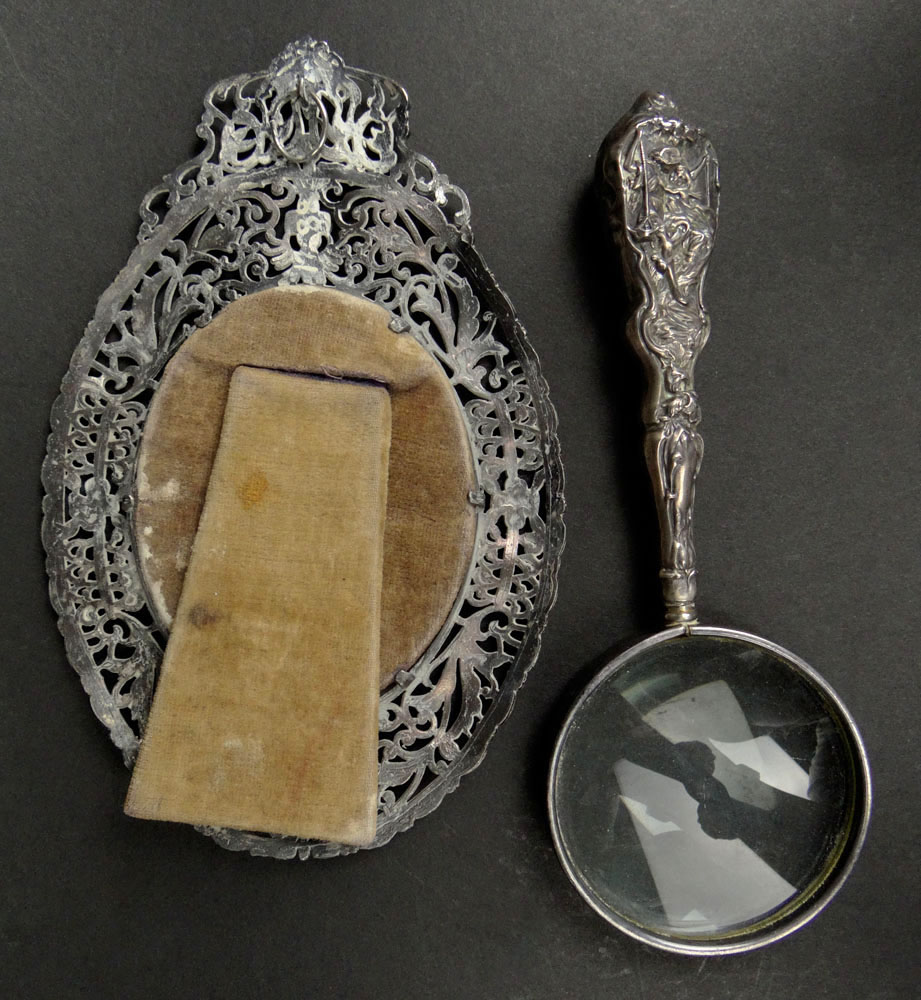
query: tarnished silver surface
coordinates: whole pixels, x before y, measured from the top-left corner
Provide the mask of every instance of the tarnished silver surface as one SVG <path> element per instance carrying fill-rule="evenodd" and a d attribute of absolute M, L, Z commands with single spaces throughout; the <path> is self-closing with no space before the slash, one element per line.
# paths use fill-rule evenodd
<path fill-rule="evenodd" d="M 613 230 L 621 246 L 626 279 L 640 302 L 628 325 L 628 337 L 643 360 L 648 374 L 648 390 L 644 405 L 645 451 L 659 514 L 662 568 L 660 574 L 668 624 L 696 623 L 696 562 L 692 524 L 695 485 L 703 455 L 703 439 L 699 431 L 700 409 L 694 385 L 694 365 L 709 336 L 710 322 L 702 300 L 703 283 L 717 227 L 719 182 L 715 151 L 703 132 L 678 121 L 675 105 L 664 95 L 644 94 L 602 145 L 599 161 L 599 180 Z"/>
<path fill-rule="evenodd" d="M 469 432 L 480 487 L 470 498 L 481 510 L 470 575 L 449 619 L 426 653 L 381 696 L 378 847 L 434 808 L 480 760 L 538 652 L 540 634 L 555 596 L 558 563 L 563 545 L 562 478 L 554 412 L 534 354 L 508 301 L 473 247 L 468 199 L 426 158 L 408 149 L 407 94 L 389 79 L 348 67 L 325 43 L 305 40 L 289 46 L 267 70 L 220 82 L 208 92 L 197 133 L 202 149 L 143 198 L 138 248 L 97 305 L 54 404 L 43 478 L 45 489 L 43 534 L 52 599 L 69 656 L 98 715 L 130 767 L 135 757 L 161 661 L 165 631 L 144 591 L 131 534 L 135 460 L 149 405 L 166 363 L 185 338 L 240 295 L 280 284 L 324 285 L 366 298 L 391 311 L 393 328 L 413 336 L 440 361 L 451 381 Z M 280 858 L 328 857 L 354 850 L 340 845 L 221 829 L 204 830 L 225 847 Z"/>

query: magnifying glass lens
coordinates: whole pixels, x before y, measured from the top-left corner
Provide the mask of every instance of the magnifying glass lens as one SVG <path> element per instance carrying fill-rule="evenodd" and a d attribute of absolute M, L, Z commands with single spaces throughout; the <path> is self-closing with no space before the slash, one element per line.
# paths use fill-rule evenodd
<path fill-rule="evenodd" d="M 711 629 L 708 634 L 665 633 L 633 648 L 603 671 L 574 708 L 557 746 L 550 788 L 554 835 L 560 855 L 582 894 L 603 916 L 635 936 L 699 944 L 768 935 L 828 901 L 828 881 L 844 874 L 862 836 L 863 796 L 868 790 L 859 738 L 837 697 L 806 664 L 771 643 L 740 633 Z M 821 903 L 812 901 L 822 887 Z"/>

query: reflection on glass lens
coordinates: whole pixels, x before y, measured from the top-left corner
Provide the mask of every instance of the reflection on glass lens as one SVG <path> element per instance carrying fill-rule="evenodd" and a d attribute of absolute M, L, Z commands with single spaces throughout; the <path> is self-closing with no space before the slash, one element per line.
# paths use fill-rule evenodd
<path fill-rule="evenodd" d="M 815 890 L 839 860 L 854 825 L 856 764 L 847 728 L 820 688 L 807 675 L 767 648 L 732 638 L 695 635 L 671 638 L 640 651 L 588 692 L 559 746 L 553 787 L 557 843 L 581 885 L 601 907 L 653 933 L 689 939 L 709 939 L 742 934 L 779 919 Z"/>

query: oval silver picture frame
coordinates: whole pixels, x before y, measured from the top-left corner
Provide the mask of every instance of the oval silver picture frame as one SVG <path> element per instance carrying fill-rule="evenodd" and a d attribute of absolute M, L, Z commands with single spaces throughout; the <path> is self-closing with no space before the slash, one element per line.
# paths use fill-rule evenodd
<path fill-rule="evenodd" d="M 479 486 L 470 499 L 479 510 L 474 559 L 452 613 L 427 651 L 380 696 L 378 847 L 434 809 L 479 762 L 538 654 L 541 633 L 556 595 L 558 566 L 564 543 L 563 482 L 555 415 L 537 359 L 511 306 L 473 246 L 468 198 L 425 157 L 408 148 L 408 96 L 393 80 L 347 66 L 325 43 L 307 39 L 289 45 L 265 72 L 242 74 L 210 88 L 196 133 L 202 149 L 143 198 L 138 246 L 103 296 L 74 354 L 51 414 L 51 430 L 42 476 L 45 489 L 43 530 L 50 594 L 67 652 L 98 716 L 130 767 L 135 759 L 162 657 L 165 634 L 145 591 L 132 536 L 135 462 L 149 407 L 165 365 L 185 339 L 241 295 L 284 284 L 321 285 L 360 296 L 389 310 L 392 328 L 412 336 L 438 359 L 450 379 L 469 434 Z M 225 848 L 278 858 L 324 858 L 355 851 L 355 847 L 226 829 L 201 829 Z"/>

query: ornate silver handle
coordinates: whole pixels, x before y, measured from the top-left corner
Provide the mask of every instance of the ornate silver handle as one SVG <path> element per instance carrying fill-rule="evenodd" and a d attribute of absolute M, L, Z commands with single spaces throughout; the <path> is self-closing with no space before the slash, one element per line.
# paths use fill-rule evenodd
<path fill-rule="evenodd" d="M 703 132 L 679 122 L 675 105 L 664 95 L 648 93 L 640 97 L 627 117 L 617 124 L 602 145 L 599 156 L 599 181 L 614 233 L 621 248 L 627 282 L 640 301 L 628 324 L 628 337 L 645 364 L 649 381 L 643 409 L 646 458 L 656 497 L 661 535 L 662 587 L 668 625 L 696 623 L 696 562 L 692 525 L 695 485 L 703 454 L 703 440 L 699 432 L 700 411 L 693 381 L 693 367 L 708 337 L 711 323 L 702 301 L 702 286 L 716 231 L 718 211 L 718 164 L 713 146 Z"/>

